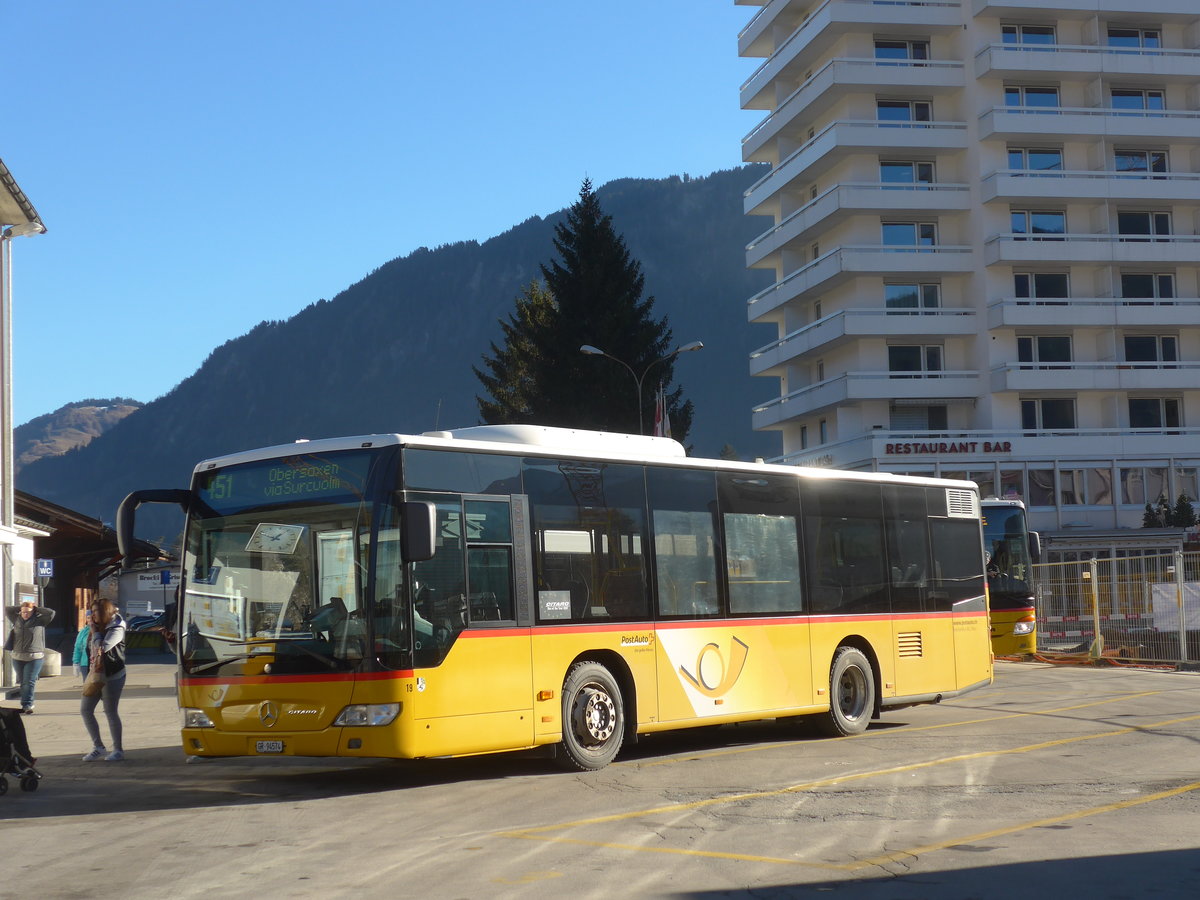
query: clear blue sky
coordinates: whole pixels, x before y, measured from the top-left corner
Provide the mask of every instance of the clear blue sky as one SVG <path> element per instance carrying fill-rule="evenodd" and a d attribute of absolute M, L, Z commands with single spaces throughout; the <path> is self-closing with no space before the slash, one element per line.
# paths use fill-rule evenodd
<path fill-rule="evenodd" d="M 491 237 L 533 215 L 545 215 L 571 204 L 585 175 L 598 186 L 617 178 L 701 175 L 740 164 L 740 140 L 760 115 L 739 110 L 737 89 L 756 64 L 737 58 L 737 34 L 756 10 L 725 0 L 342 0 L 111 0 L 5 0 L 0 6 L 6 56 L 0 155 L 47 225 L 47 234 L 13 241 L 14 417 L 17 424 L 86 397 L 129 396 L 148 403 L 194 372 L 211 350 L 265 320 L 286 319 L 317 299 L 331 297 L 380 265 L 420 247 Z"/>

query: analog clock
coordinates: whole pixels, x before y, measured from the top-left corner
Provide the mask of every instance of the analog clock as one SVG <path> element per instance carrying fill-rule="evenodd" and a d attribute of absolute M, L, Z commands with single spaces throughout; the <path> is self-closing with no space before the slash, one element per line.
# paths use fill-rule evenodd
<path fill-rule="evenodd" d="M 264 523 L 259 523 L 247 543 L 245 551 L 290 554 L 294 551 L 304 529 L 303 525 L 291 525 Z"/>

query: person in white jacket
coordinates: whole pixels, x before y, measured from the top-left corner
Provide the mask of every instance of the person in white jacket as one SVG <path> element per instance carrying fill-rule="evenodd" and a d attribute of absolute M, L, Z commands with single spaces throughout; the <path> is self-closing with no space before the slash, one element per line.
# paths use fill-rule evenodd
<path fill-rule="evenodd" d="M 81 716 L 93 745 L 92 750 L 82 757 L 84 761 L 104 760 L 113 762 L 123 760 L 122 727 L 118 707 L 126 676 L 125 657 L 125 623 L 111 600 L 97 599 L 92 602 L 90 636 L 87 647 L 89 674 L 96 673 L 104 678 L 103 690 L 95 696 L 84 695 L 81 699 Z M 108 750 L 103 742 L 95 712 L 96 707 L 102 701 L 112 740 L 112 751 Z"/>

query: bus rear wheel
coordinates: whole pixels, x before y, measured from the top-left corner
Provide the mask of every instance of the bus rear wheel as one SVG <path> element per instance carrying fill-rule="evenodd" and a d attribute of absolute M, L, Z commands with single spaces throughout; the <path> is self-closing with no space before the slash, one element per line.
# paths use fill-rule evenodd
<path fill-rule="evenodd" d="M 835 654 L 830 671 L 830 711 L 816 718 L 821 732 L 829 736 L 849 736 L 863 733 L 867 728 L 875 706 L 875 684 L 872 667 L 863 652 L 851 646 L 840 646 Z"/>
<path fill-rule="evenodd" d="M 584 771 L 602 769 L 616 757 L 623 743 L 625 724 L 623 700 L 618 684 L 608 669 L 598 663 L 585 661 L 577 664 L 570 670 L 564 682 L 562 700 L 563 752 L 555 755 L 557 760 L 567 770 Z"/>

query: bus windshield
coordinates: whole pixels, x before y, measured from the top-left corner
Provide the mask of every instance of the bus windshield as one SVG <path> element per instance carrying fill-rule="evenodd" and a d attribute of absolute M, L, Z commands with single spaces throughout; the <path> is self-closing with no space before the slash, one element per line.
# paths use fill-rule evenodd
<path fill-rule="evenodd" d="M 337 672 L 354 668 L 365 654 L 366 641 L 363 593 L 370 540 L 370 507 L 363 499 L 370 454 L 350 452 L 317 457 L 304 455 L 219 469 L 198 476 L 185 544 L 184 585 L 179 621 L 183 632 L 182 661 L 184 672 L 192 676 L 274 675 Z"/>
<path fill-rule="evenodd" d="M 989 593 L 992 607 L 996 609 L 1009 609 L 1029 606 L 1032 602 L 1032 564 L 1025 510 L 1017 505 L 994 506 L 985 503 L 983 508 L 984 522 L 983 528 Z"/>

